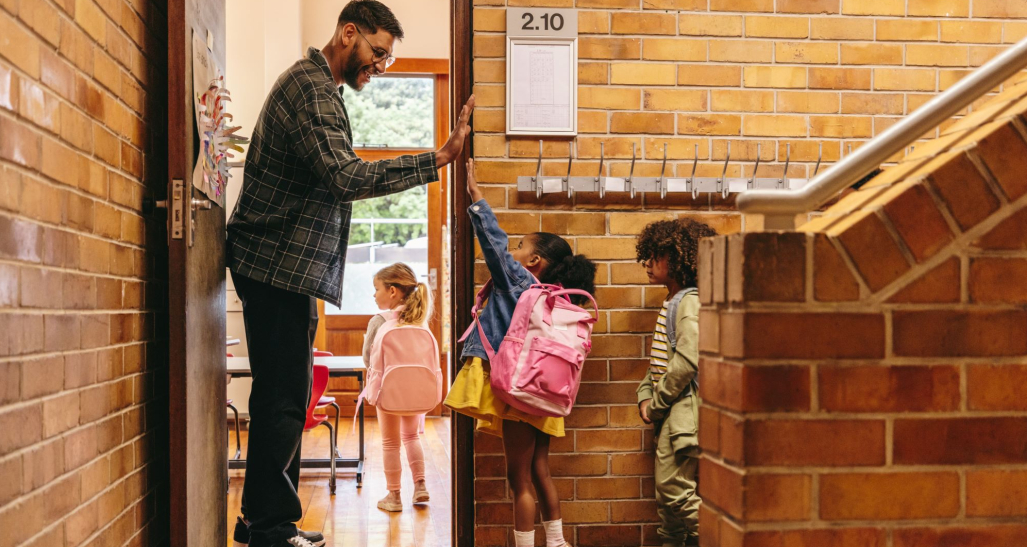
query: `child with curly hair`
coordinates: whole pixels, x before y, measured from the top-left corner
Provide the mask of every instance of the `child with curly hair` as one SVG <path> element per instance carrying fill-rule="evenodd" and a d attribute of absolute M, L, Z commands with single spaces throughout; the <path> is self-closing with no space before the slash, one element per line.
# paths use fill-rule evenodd
<path fill-rule="evenodd" d="M 655 221 L 644 228 L 636 245 L 637 260 L 645 266 L 650 284 L 665 285 L 669 294 L 661 309 L 654 331 L 648 373 L 637 388 L 639 415 L 644 422 L 654 424 L 656 436 L 655 487 L 661 525 L 657 531 L 665 547 L 698 546 L 698 513 L 701 502 L 696 490 L 699 449 L 697 437 L 698 411 L 698 315 L 700 304 L 697 287 L 697 260 L 699 239 L 715 235 L 715 231 L 706 224 L 690 219 Z"/>

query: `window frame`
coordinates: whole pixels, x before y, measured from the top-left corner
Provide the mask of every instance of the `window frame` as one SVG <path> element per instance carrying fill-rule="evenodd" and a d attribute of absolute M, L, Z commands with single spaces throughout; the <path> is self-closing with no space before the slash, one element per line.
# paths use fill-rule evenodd
<path fill-rule="evenodd" d="M 376 161 L 392 159 L 404 155 L 419 154 L 440 149 L 449 138 L 450 97 L 449 80 L 450 63 L 448 59 L 399 58 L 389 69 L 390 77 L 432 77 L 435 83 L 434 98 L 435 149 L 409 148 L 355 148 L 356 155 L 364 161 Z M 439 273 L 438 277 L 441 284 L 441 237 L 443 226 L 449 224 L 448 206 L 449 202 L 448 167 L 440 169 L 440 181 L 428 185 L 428 226 L 429 248 L 428 252 L 429 270 L 434 269 Z M 365 329 L 373 315 L 326 315 L 324 301 L 318 299 L 318 313 L 320 319 L 315 337 L 315 347 L 328 349 L 328 330 L 350 330 Z M 431 327 L 437 338 L 441 335 L 442 298 L 435 298 L 435 307 Z M 442 288 L 440 284 L 435 291 L 437 297 Z"/>

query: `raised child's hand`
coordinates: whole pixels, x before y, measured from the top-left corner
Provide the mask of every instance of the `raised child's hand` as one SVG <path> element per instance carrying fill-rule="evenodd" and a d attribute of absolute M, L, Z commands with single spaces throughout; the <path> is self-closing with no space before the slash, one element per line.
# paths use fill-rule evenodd
<path fill-rule="evenodd" d="M 472 203 L 483 199 L 483 195 L 478 186 L 475 175 L 474 163 L 473 159 L 468 159 L 466 164 L 467 176 L 467 191 L 471 199 Z"/>

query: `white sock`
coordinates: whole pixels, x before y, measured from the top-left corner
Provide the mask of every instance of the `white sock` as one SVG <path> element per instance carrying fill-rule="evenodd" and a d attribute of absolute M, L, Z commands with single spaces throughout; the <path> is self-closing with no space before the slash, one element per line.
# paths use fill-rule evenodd
<path fill-rule="evenodd" d="M 547 547 L 563 547 L 566 542 L 563 534 L 562 523 L 562 519 L 558 519 L 556 520 L 543 522 L 546 536 L 546 543 Z"/>
<path fill-rule="evenodd" d="M 514 530 L 515 546 L 518 547 L 534 547 L 534 531 L 520 531 Z"/>

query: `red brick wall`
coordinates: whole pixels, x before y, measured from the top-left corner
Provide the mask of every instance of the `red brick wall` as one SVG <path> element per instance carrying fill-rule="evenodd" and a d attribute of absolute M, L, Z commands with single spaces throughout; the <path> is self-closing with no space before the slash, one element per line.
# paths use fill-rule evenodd
<path fill-rule="evenodd" d="M 160 166 L 166 153 L 161 134 L 166 59 L 164 6 L 149 0 L 0 0 L 0 547 L 19 545 L 158 545 L 166 535 L 166 461 L 162 460 L 167 433 L 166 400 L 161 400 L 166 348 L 154 343 L 164 328 L 164 267 L 156 258 L 165 251 L 160 227 L 146 222 L 140 212 L 143 195 L 164 184 Z"/>
<path fill-rule="evenodd" d="M 1006 85 L 1004 93 L 835 205 L 795 233 L 759 233 L 722 237 L 703 242 L 701 281 L 701 443 L 702 541 L 703 547 L 800 545 L 882 547 L 1015 546 L 1027 539 L 1027 367 L 1027 190 L 1023 175 L 1027 170 L 1027 78 L 1019 86 Z"/>
<path fill-rule="evenodd" d="M 644 270 L 634 262 L 634 237 L 649 220 L 682 214 L 693 215 L 726 234 L 741 231 L 744 222 L 732 203 L 713 196 L 655 198 L 577 194 L 573 202 L 556 193 L 540 199 L 514 191 L 516 176 L 534 174 L 537 139 L 505 137 L 505 19 L 507 6 L 548 6 L 579 9 L 579 136 L 572 140 L 547 140 L 542 171 L 553 176 L 565 174 L 567 154 L 573 151 L 575 175 L 594 175 L 598 167 L 599 143 L 604 141 L 609 175 L 627 176 L 632 142 L 641 154 L 635 174 L 657 176 L 664 142 L 668 142 L 668 172 L 687 177 L 695 144 L 699 146 L 699 176 L 720 176 L 729 141 L 733 160 L 727 176 L 751 175 L 758 144 L 762 144 L 761 176 L 781 175 L 787 145 L 792 149 L 790 177 L 809 176 L 822 142 L 826 165 L 877 134 L 1027 33 L 1027 6 L 1012 0 L 495 0 L 474 0 L 474 91 L 476 95 L 474 154 L 486 196 L 497 210 L 501 225 L 515 237 L 541 229 L 565 235 L 578 250 L 599 261 L 598 300 L 603 309 L 577 408 L 568 420 L 568 437 L 554 442 L 554 470 L 563 498 L 564 518 L 572 545 L 591 546 L 656 544 L 651 431 L 638 420 L 633 389 L 644 374 L 649 335 L 664 289 L 645 286 Z M 768 284 L 732 288 L 750 298 L 806 301 L 808 290 L 818 299 L 857 300 L 888 281 L 888 275 L 871 273 L 867 281 L 850 280 L 849 263 L 827 240 L 817 238 L 808 243 L 774 243 L 769 255 L 794 257 L 773 262 L 789 276 L 804 272 L 806 258 L 815 249 L 820 276 L 810 277 L 809 285 Z M 477 545 L 510 545 L 511 508 L 501 448 L 495 440 L 478 436 L 476 447 Z M 783 411 L 823 404 L 809 364 L 786 361 L 773 368 L 744 369 L 765 383 L 744 393 L 755 409 L 769 398 L 766 385 L 794 394 Z M 881 314 L 844 316 L 828 346 L 839 352 L 885 351 L 884 323 L 874 323 L 879 339 L 855 341 L 846 330 L 868 328 L 863 321 L 881 321 Z M 895 382 L 866 388 L 871 394 L 924 379 L 939 383 L 936 405 L 952 404 L 950 368 L 898 370 Z M 869 225 L 864 233 L 848 236 L 855 251 L 905 270 L 908 254 L 875 245 L 890 233 Z M 867 436 L 891 434 L 894 423 L 882 418 L 867 431 L 861 415 L 844 410 L 855 418 L 848 426 Z M 803 324 L 782 323 L 769 314 L 753 317 L 761 329 L 783 328 L 782 336 L 801 336 Z M 921 225 L 949 229 L 947 221 L 896 214 L 896 229 Z M 889 207 L 912 211 L 935 197 L 913 192 Z M 797 483 L 775 476 L 763 480 L 796 491 L 815 480 L 811 473 Z M 909 253 L 930 254 L 945 240 L 911 244 Z M 964 262 L 955 261 L 937 274 L 962 275 Z M 724 324 L 724 338 L 733 340 L 742 325 Z M 910 287 L 908 299 L 935 291 L 930 287 Z M 750 264 L 746 279 L 760 279 L 763 266 Z M 956 217 L 974 219 L 981 211 L 969 206 Z M 835 397 L 843 409 L 856 396 L 842 393 Z M 479 262 L 475 282 L 484 282 L 488 273 Z M 829 445 L 834 455 L 848 457 L 848 448 Z M 717 338 L 716 328 L 706 324 L 701 336 Z M 881 453 L 856 450 L 860 458 L 883 457 Z M 718 427 L 704 421 L 702 430 L 713 436 Z M 805 318 L 812 328 L 819 327 L 820 315 Z M 965 296 L 946 284 L 948 298 Z M 763 339 L 771 352 L 779 336 Z M 946 189 L 959 192 L 958 177 Z M 838 368 L 842 373 L 859 374 L 860 369 Z M 783 457 L 791 447 L 774 448 Z"/>

